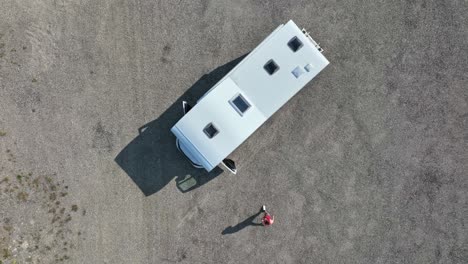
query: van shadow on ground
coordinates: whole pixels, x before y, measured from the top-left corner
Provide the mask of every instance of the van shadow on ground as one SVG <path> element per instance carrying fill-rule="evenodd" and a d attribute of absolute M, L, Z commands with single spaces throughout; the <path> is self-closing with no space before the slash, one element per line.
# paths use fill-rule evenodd
<path fill-rule="evenodd" d="M 193 168 L 185 156 L 176 149 L 175 142 L 175 136 L 171 133 L 170 129 L 182 116 L 182 100 L 189 101 L 189 104 L 194 105 L 199 98 L 213 86 L 242 60 L 246 55 L 240 57 L 224 65 L 217 68 L 208 74 L 206 74 L 193 85 L 159 117 L 138 129 L 139 135 L 134 139 L 116 156 L 115 161 L 127 174 L 136 184 L 146 196 L 156 193 L 169 183 L 172 179 L 176 178 L 176 185 L 181 192 L 188 192 L 203 185 L 222 173 L 223 171 L 218 167 L 214 169 L 209 173 L 204 170 Z"/>

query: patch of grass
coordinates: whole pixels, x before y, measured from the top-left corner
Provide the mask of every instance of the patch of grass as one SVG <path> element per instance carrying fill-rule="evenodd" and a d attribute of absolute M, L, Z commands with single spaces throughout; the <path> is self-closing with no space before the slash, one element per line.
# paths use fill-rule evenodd
<path fill-rule="evenodd" d="M 37 188 L 39 185 L 39 181 L 40 179 L 39 178 L 35 178 L 32 182 L 33 185 Z"/>
<path fill-rule="evenodd" d="M 6 177 L 0 181 L 0 184 L 4 183 L 5 181 L 5 183 L 9 182 L 9 178 L 7 177 Z"/>
<path fill-rule="evenodd" d="M 72 217 L 69 215 L 67 215 L 65 221 L 66 222 L 68 222 L 72 220 Z"/>
<path fill-rule="evenodd" d="M 4 131 L 1 131 L 0 129 L 0 136 L 2 137 L 7 135 L 8 134 Z"/>
<path fill-rule="evenodd" d="M 51 183 L 52 182 L 52 178 L 48 176 L 46 176 L 45 179 L 48 183 Z"/>
<path fill-rule="evenodd" d="M 17 195 L 17 197 L 20 201 L 25 202 L 26 202 L 29 195 L 27 194 L 29 193 L 23 192 L 19 192 Z"/>
<path fill-rule="evenodd" d="M 72 205 L 71 209 L 73 212 L 77 212 L 78 208 L 78 206 L 74 204 L 75 205 Z"/>
<path fill-rule="evenodd" d="M 9 232 L 14 228 L 10 225 L 4 225 L 3 228 L 5 230 L 8 232 Z"/>
<path fill-rule="evenodd" d="M 52 218 L 51 223 L 53 224 L 59 220 L 60 220 L 60 217 L 56 215 Z"/>
<path fill-rule="evenodd" d="M 6 248 L 5 247 L 2 251 L 3 258 L 6 259 L 10 258 L 12 255 L 10 250 Z"/>
<path fill-rule="evenodd" d="M 37 81 L 36 77 L 35 79 L 34 77 L 32 80 L 33 83 L 36 83 Z"/>

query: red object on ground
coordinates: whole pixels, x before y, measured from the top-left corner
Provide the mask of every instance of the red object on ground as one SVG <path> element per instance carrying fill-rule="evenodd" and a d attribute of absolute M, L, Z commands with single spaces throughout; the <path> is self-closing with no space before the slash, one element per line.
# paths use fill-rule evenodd
<path fill-rule="evenodd" d="M 264 226 L 268 226 L 273 224 L 274 222 L 274 216 L 269 215 L 271 214 L 266 213 L 265 214 L 262 219 L 262 223 Z"/>

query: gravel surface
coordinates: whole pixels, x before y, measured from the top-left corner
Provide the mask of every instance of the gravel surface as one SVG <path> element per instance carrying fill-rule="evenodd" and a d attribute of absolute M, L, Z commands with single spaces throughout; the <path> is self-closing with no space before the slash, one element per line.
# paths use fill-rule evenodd
<path fill-rule="evenodd" d="M 468 2 L 463 0 L 443 1 L 178 1 L 0 0 L 0 263 L 386 263 L 468 263 Z M 170 128 L 181 116 L 181 100 L 195 101 L 274 29 L 291 19 L 306 29 L 325 50 L 330 65 L 230 156 L 238 163 L 239 174 L 232 175 L 220 169 L 209 174 L 193 169 L 177 150 Z M 267 228 L 256 225 L 262 203 L 275 217 L 274 225 Z"/>

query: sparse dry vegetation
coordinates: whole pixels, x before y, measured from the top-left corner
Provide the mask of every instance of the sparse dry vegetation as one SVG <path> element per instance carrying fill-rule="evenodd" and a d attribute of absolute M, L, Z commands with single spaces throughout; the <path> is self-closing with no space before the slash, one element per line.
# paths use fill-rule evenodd
<path fill-rule="evenodd" d="M 69 205 L 67 187 L 58 182 L 55 175 L 43 175 L 33 176 L 33 173 L 16 172 L 0 167 L 0 254 L 1 258 L 0 263 L 45 263 L 64 262 L 70 259 L 69 252 L 75 248 L 76 241 L 79 237 L 78 232 L 74 232 L 70 224 L 79 206 L 75 204 Z M 10 149 L 5 151 L 10 165 L 15 165 L 16 160 Z"/>

